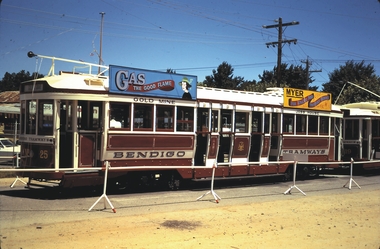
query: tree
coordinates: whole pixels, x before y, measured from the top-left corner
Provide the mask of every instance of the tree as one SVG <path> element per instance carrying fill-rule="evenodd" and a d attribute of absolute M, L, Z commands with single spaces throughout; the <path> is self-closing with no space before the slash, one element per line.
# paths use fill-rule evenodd
<path fill-rule="evenodd" d="M 366 91 L 362 90 L 354 85 L 347 83 L 349 82 L 353 83 L 371 91 L 376 94 L 380 94 L 380 79 L 375 73 L 374 65 L 370 64 L 366 65 L 364 61 L 357 63 L 351 60 L 346 62 L 345 65 L 341 65 L 338 70 L 336 68 L 333 72 L 329 73 L 329 82 L 322 84 L 323 88 L 323 91 L 328 92 L 332 94 L 333 103 L 342 104 L 358 102 L 369 101 L 380 101 L 380 99 Z"/>
<path fill-rule="evenodd" d="M 20 87 L 21 82 L 43 77 L 43 75 L 41 74 L 34 73 L 31 75 L 29 71 L 21 70 L 20 72 L 11 74 L 7 72 L 5 73 L 3 78 L 0 82 L 0 92 L 7 91 L 18 91 Z"/>
<path fill-rule="evenodd" d="M 234 77 L 233 74 L 234 69 L 233 69 L 231 65 L 226 62 L 224 62 L 218 66 L 217 70 L 213 69 L 213 75 L 207 76 L 203 82 L 203 85 L 210 87 L 229 89 L 238 89 L 239 85 L 244 82 L 244 78 L 239 76 L 240 77 Z"/>
<path fill-rule="evenodd" d="M 282 62 L 281 67 L 281 79 L 280 86 L 286 86 L 294 88 L 302 89 L 306 89 L 306 83 L 308 85 L 308 89 L 312 90 L 316 90 L 319 88 L 316 86 L 312 86 L 314 87 L 309 86 L 310 83 L 315 82 L 310 75 L 307 79 L 307 74 L 306 70 L 301 66 L 291 64 L 288 68 L 288 64 Z M 260 79 L 259 84 L 263 83 L 272 85 L 273 84 L 277 85 L 277 67 L 275 66 L 272 71 L 264 70 L 262 75 L 258 75 Z"/>

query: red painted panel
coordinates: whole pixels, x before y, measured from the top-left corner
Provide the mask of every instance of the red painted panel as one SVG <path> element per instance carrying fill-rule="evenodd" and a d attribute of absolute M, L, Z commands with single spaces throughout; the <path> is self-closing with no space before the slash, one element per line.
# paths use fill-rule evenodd
<path fill-rule="evenodd" d="M 230 172 L 230 176 L 244 176 L 248 175 L 249 169 L 249 167 L 247 166 L 232 166 Z"/>
<path fill-rule="evenodd" d="M 233 152 L 232 158 L 245 158 L 248 156 L 248 152 L 249 148 L 250 137 L 235 137 Z"/>
<path fill-rule="evenodd" d="M 110 166 L 115 167 L 139 166 L 158 166 L 156 167 L 163 166 L 173 166 L 175 169 L 175 166 L 191 166 L 192 160 L 190 159 L 151 159 L 141 160 L 143 159 L 135 160 L 132 159 L 128 160 L 109 160 Z"/>
<path fill-rule="evenodd" d="M 302 148 L 306 148 L 307 146 L 307 140 L 306 138 L 298 137 L 289 137 L 283 136 L 282 148 L 285 149 L 291 149 Z"/>
<path fill-rule="evenodd" d="M 155 142 L 154 146 L 157 147 L 163 147 L 163 148 L 168 147 L 172 147 L 179 148 L 177 147 L 184 148 L 189 148 L 189 149 L 193 148 L 194 138 L 193 136 L 166 136 L 162 137 L 160 136 L 156 136 L 155 138 Z"/>
<path fill-rule="evenodd" d="M 114 149 L 122 149 L 135 148 L 133 149 L 140 148 L 152 148 L 154 144 L 153 135 L 149 136 L 121 135 L 109 135 L 108 143 L 108 147 Z"/>
<path fill-rule="evenodd" d="M 215 159 L 216 157 L 219 146 L 219 136 L 217 135 L 212 135 L 210 139 L 210 144 L 208 156 L 208 159 Z"/>
<path fill-rule="evenodd" d="M 212 175 L 212 168 L 206 168 L 204 169 L 195 169 L 194 172 L 194 178 L 198 179 L 201 178 L 211 177 Z M 227 177 L 228 175 L 228 167 L 220 167 L 215 169 L 215 177 Z"/>
<path fill-rule="evenodd" d="M 150 134 L 148 135 L 109 135 L 108 142 L 108 148 L 111 149 L 161 149 L 159 148 L 166 149 L 170 148 L 181 149 L 192 149 L 194 145 L 194 135 L 186 136 L 181 135 L 179 136 L 156 135 Z"/>
<path fill-rule="evenodd" d="M 263 165 L 259 166 L 250 166 L 249 169 L 249 174 L 252 175 L 272 174 L 275 174 L 279 172 L 279 166 L 277 165 Z"/>
<path fill-rule="evenodd" d="M 95 152 L 94 148 L 95 140 L 95 135 L 91 134 L 81 134 L 80 137 L 79 159 L 79 167 L 86 167 L 90 166 L 90 167 L 94 165 Z"/>
<path fill-rule="evenodd" d="M 307 142 L 309 147 L 312 148 L 328 148 L 328 140 L 329 142 L 328 138 L 309 138 Z"/>
<path fill-rule="evenodd" d="M 267 157 L 269 152 L 270 137 L 265 137 L 264 140 L 262 152 L 261 156 L 263 157 Z"/>

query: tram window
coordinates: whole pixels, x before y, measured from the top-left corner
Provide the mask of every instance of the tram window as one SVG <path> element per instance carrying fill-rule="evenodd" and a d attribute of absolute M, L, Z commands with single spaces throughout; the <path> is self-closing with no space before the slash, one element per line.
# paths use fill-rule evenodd
<path fill-rule="evenodd" d="M 24 126 L 19 127 L 21 128 L 20 131 L 21 134 L 25 134 L 25 123 L 26 123 L 28 122 L 25 122 L 26 108 L 26 101 L 21 101 L 21 108 L 20 123 Z"/>
<path fill-rule="evenodd" d="M 264 133 L 269 133 L 270 131 L 270 114 L 264 114 Z"/>
<path fill-rule="evenodd" d="M 318 116 L 308 116 L 308 134 L 312 134 L 314 135 L 318 134 Z"/>
<path fill-rule="evenodd" d="M 363 120 L 362 123 L 363 121 L 362 126 L 362 137 L 365 139 L 367 139 L 368 135 L 367 128 L 367 120 Z"/>
<path fill-rule="evenodd" d="M 38 114 L 39 112 L 38 119 L 38 134 L 41 135 L 52 135 L 53 133 L 53 102 L 51 101 L 46 101 L 40 100 L 38 104 Z"/>
<path fill-rule="evenodd" d="M 193 131 L 194 112 L 194 109 L 189 107 L 177 107 L 177 131 Z"/>
<path fill-rule="evenodd" d="M 294 115 L 292 114 L 284 114 L 283 117 L 283 133 L 292 133 L 294 132 L 293 128 L 294 126 Z"/>
<path fill-rule="evenodd" d="M 252 132 L 257 132 L 261 133 L 262 131 L 262 113 L 260 112 L 253 112 L 252 125 Z"/>
<path fill-rule="evenodd" d="M 218 129 L 218 111 L 214 110 L 213 110 L 211 114 L 212 114 L 211 121 L 211 130 L 212 132 L 216 132 L 220 131 Z"/>
<path fill-rule="evenodd" d="M 359 120 L 345 120 L 344 125 L 344 134 L 345 134 L 344 138 L 347 139 L 359 139 Z"/>
<path fill-rule="evenodd" d="M 296 134 L 305 134 L 306 132 L 306 116 L 304 115 L 297 115 L 296 118 Z"/>
<path fill-rule="evenodd" d="M 162 129 L 166 130 L 170 130 L 173 131 L 173 119 L 174 107 L 170 106 L 157 106 L 156 109 L 156 127 L 158 130 L 162 130 Z"/>
<path fill-rule="evenodd" d="M 232 130 L 232 111 L 228 110 L 222 110 L 222 132 L 231 132 Z"/>
<path fill-rule="evenodd" d="M 244 133 L 248 132 L 248 124 L 247 126 L 248 118 L 248 113 L 240 112 L 236 112 L 235 117 L 235 132 L 240 133 Z"/>
<path fill-rule="evenodd" d="M 92 108 L 92 122 L 91 129 L 97 129 L 101 127 L 100 116 L 100 107 L 96 105 L 93 105 Z"/>
<path fill-rule="evenodd" d="M 372 123 L 372 136 L 375 137 L 380 137 L 380 120 L 373 120 Z"/>
<path fill-rule="evenodd" d="M 26 121 L 27 125 L 26 130 L 26 134 L 36 134 L 36 102 L 35 100 L 31 100 L 27 102 L 27 106 Z"/>
<path fill-rule="evenodd" d="M 328 134 L 329 122 L 329 117 L 327 117 L 321 116 L 320 119 L 319 134 L 323 135 L 327 135 Z"/>
<path fill-rule="evenodd" d="M 130 127 L 130 104 L 128 103 L 117 103 L 111 102 L 110 105 L 110 128 L 125 128 L 129 129 Z"/>
<path fill-rule="evenodd" d="M 208 128 L 209 126 L 208 122 L 209 118 L 209 109 L 201 108 L 198 109 L 197 127 L 197 131 L 202 132 L 208 132 Z"/>
<path fill-rule="evenodd" d="M 72 131 L 72 119 L 73 115 L 72 112 L 73 108 L 72 107 L 72 103 L 70 102 L 68 102 L 68 104 L 66 108 L 67 108 L 67 129 L 68 131 Z"/>
<path fill-rule="evenodd" d="M 152 130 L 152 110 L 153 106 L 151 105 L 136 104 L 134 107 L 134 121 L 133 121 L 135 130 L 136 129 L 147 129 Z"/>
<path fill-rule="evenodd" d="M 279 129 L 279 119 L 280 121 L 279 116 L 281 114 L 277 113 L 272 113 L 272 131 L 270 132 L 274 133 L 278 133 L 280 132 Z"/>

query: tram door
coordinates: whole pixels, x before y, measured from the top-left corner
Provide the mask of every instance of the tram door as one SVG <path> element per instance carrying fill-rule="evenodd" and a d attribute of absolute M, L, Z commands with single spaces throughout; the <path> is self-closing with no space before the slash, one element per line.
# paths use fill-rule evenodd
<path fill-rule="evenodd" d="M 77 119 L 78 155 L 78 167 L 85 167 L 100 166 L 99 155 L 100 155 L 102 128 L 104 122 L 102 121 L 103 113 L 102 102 L 90 101 L 78 101 L 77 112 Z"/>
<path fill-rule="evenodd" d="M 371 159 L 379 160 L 380 158 L 380 120 L 372 119 L 372 144 Z"/>
<path fill-rule="evenodd" d="M 218 111 L 214 110 L 211 111 L 209 108 L 198 108 L 197 131 L 197 144 L 194 162 L 195 166 L 204 166 L 211 167 L 217 158 L 219 146 L 218 120 Z"/>
<path fill-rule="evenodd" d="M 73 147 L 73 138 L 72 117 L 73 119 L 72 111 L 73 109 L 71 101 L 61 101 L 60 106 L 60 125 L 58 128 L 60 136 L 59 139 L 59 167 L 64 168 L 70 168 L 74 167 L 73 162 L 73 156 L 74 152 Z"/>
<path fill-rule="evenodd" d="M 280 133 L 281 122 L 280 113 L 272 113 L 271 116 L 271 121 L 269 125 L 270 128 L 269 131 L 271 135 L 270 145 L 269 160 L 272 161 L 279 161 L 279 157 L 281 149 L 282 143 L 282 137 Z"/>
<path fill-rule="evenodd" d="M 252 114 L 251 133 L 252 131 L 250 147 L 249 162 L 259 162 L 262 150 L 262 146 L 264 138 L 263 131 L 262 132 L 263 122 L 263 113 L 261 112 L 255 112 L 255 110 Z"/>
<path fill-rule="evenodd" d="M 220 143 L 217 162 L 221 163 L 226 162 L 231 162 L 232 151 L 231 151 L 233 139 L 234 138 L 233 133 L 232 114 L 232 110 L 228 110 L 222 109 L 221 112 L 221 117 L 220 122 L 221 120 L 220 128 L 221 126 L 220 135 Z"/>

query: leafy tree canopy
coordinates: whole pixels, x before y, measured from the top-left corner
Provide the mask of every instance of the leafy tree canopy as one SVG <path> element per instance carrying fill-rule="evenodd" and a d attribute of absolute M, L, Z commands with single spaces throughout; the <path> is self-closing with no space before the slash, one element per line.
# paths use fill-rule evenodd
<path fill-rule="evenodd" d="M 20 87 L 21 82 L 43 77 L 43 76 L 44 75 L 35 73 L 31 74 L 30 73 L 29 71 L 21 70 L 20 72 L 16 73 L 12 73 L 12 74 L 7 72 L 5 73 L 3 78 L 0 82 L 0 92 L 9 91 L 18 91 Z"/>
<path fill-rule="evenodd" d="M 226 62 L 224 62 L 218 66 L 217 70 L 213 69 L 213 75 L 207 76 L 203 82 L 204 87 L 205 86 L 218 88 L 231 89 L 238 89 L 239 85 L 243 83 L 245 78 L 241 77 L 234 77 L 233 72 L 235 71 L 234 70 L 231 65 Z"/>
<path fill-rule="evenodd" d="M 281 66 L 281 81 L 279 85 L 283 87 L 284 86 L 301 89 L 317 90 L 319 88 L 316 86 L 312 86 L 314 87 L 309 86 L 314 80 L 311 76 L 308 77 L 306 69 L 301 66 L 295 65 L 289 65 L 284 62 Z M 276 86 L 277 84 L 277 67 L 275 66 L 272 71 L 264 70 L 262 75 L 259 75 L 259 80 L 260 78 L 259 84 L 263 84 L 267 85 L 268 84 Z"/>
<path fill-rule="evenodd" d="M 341 65 L 340 67 L 329 74 L 329 82 L 323 84 L 323 91 L 331 93 L 333 99 L 333 103 L 342 104 L 358 102 L 371 101 L 380 101 L 380 99 L 367 91 L 360 88 L 361 87 L 370 91 L 380 96 L 380 79 L 375 73 L 374 65 L 370 64 L 366 65 L 364 61 L 357 63 L 351 60 L 346 62 L 345 65 Z"/>

